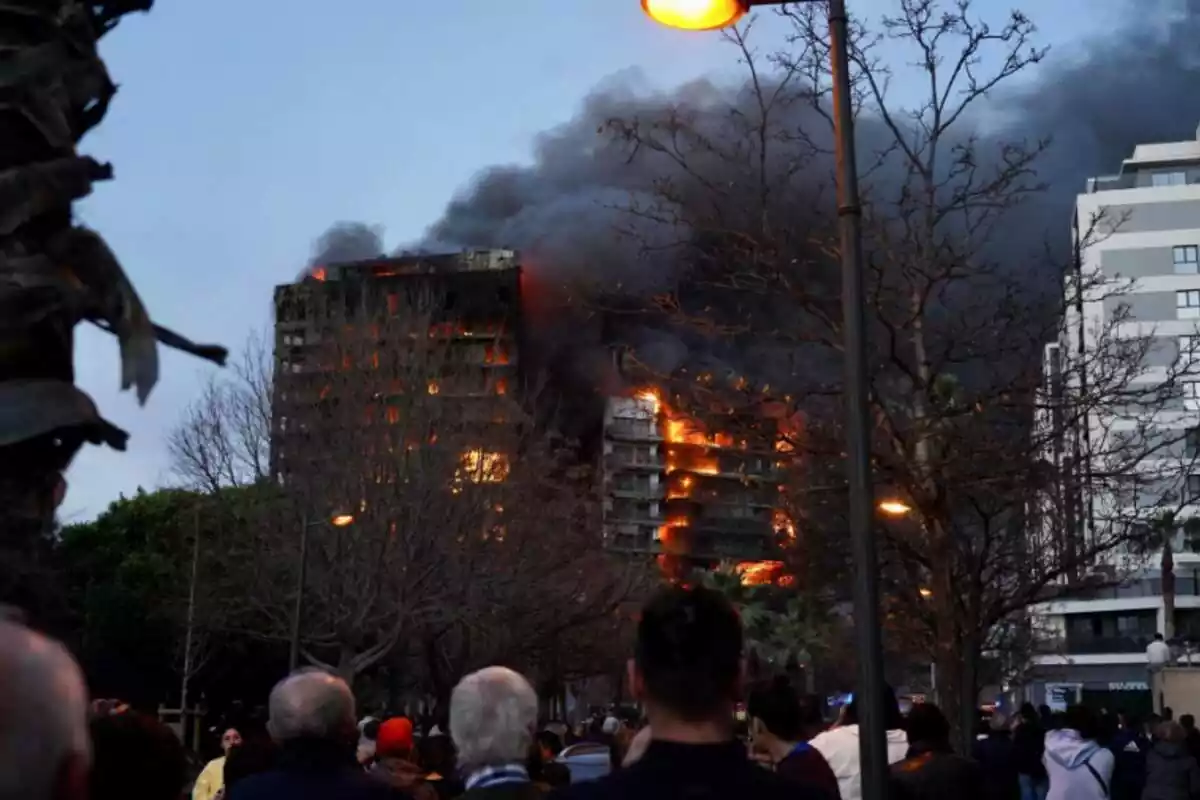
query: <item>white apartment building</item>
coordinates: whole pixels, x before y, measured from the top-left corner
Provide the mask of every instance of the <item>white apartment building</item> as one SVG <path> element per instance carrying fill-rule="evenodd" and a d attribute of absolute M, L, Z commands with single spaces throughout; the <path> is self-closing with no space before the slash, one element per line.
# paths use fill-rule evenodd
<path fill-rule="evenodd" d="M 1171 365 L 1191 349 L 1200 319 L 1200 131 L 1194 141 L 1138 145 L 1115 176 L 1091 178 L 1076 203 L 1075 231 L 1087 231 L 1099 214 L 1116 230 L 1079 250 L 1079 272 L 1129 286 L 1127 295 L 1082 303 L 1082 318 L 1068 319 L 1063 341 L 1047 348 L 1048 378 L 1082 340 L 1085 348 L 1095 344 L 1095 334 L 1123 304 L 1129 315 L 1117 334 L 1156 337 L 1140 381 L 1163 382 Z M 1082 701 L 1101 708 L 1147 711 L 1151 708 L 1145 648 L 1156 632 L 1163 631 L 1165 622 L 1158 555 L 1151 555 L 1134 577 L 1074 599 L 1034 607 L 1033 623 L 1051 644 L 1034 657 L 1026 690 L 1027 699 L 1056 706 Z M 1175 536 L 1176 635 L 1200 639 L 1200 542 L 1180 533 Z M 1163 454 L 1180 464 L 1200 446 L 1200 382 L 1184 384 L 1183 396 L 1154 412 L 1153 424 L 1181 436 L 1177 451 Z M 1089 520 L 1104 514 L 1105 497 L 1083 498 L 1067 535 L 1088 536 Z M 1180 517 L 1200 515 L 1200 476 L 1182 478 Z M 1111 564 L 1096 564 L 1097 573 L 1128 576 L 1117 564 L 1123 554 L 1114 554 Z M 1150 516 L 1155 509 L 1137 509 L 1139 516 Z M 1121 422 L 1103 424 L 1119 430 Z M 1200 708 L 1178 710 L 1200 713 Z"/>

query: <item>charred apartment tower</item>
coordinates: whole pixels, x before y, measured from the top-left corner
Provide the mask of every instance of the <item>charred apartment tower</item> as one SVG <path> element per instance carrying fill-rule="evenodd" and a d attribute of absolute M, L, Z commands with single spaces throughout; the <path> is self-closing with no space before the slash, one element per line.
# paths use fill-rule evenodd
<path fill-rule="evenodd" d="M 486 443 L 489 426 L 505 425 L 518 380 L 521 322 L 520 269 L 516 252 L 505 250 L 470 250 L 445 255 L 415 255 L 318 266 L 300 281 L 275 288 L 275 379 L 271 452 L 273 474 L 281 484 L 301 483 L 306 470 L 324 471 L 320 461 L 355 458 L 363 454 L 338 452 L 338 439 L 361 437 L 369 450 L 373 431 L 391 423 L 392 430 L 419 417 L 424 430 L 410 448 L 433 442 L 449 428 Z"/>
<path fill-rule="evenodd" d="M 770 580 L 777 573 L 779 545 L 795 532 L 779 506 L 782 473 L 780 447 L 781 415 L 765 407 L 740 419 L 731 415 L 687 413 L 671 404 L 662 388 L 647 386 L 630 397 L 610 398 L 603 421 L 605 534 L 610 547 L 620 551 L 659 555 L 668 574 L 681 574 L 694 567 L 709 568 L 722 561 L 735 561 L 747 582 Z"/>

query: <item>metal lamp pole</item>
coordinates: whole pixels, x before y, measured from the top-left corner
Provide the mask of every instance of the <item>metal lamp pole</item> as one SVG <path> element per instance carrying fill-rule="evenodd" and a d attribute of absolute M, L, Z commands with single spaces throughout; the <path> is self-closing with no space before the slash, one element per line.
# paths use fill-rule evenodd
<path fill-rule="evenodd" d="M 843 284 L 843 324 L 847 426 L 847 469 L 850 505 L 848 518 L 856 570 L 853 596 L 859 667 L 857 705 L 859 719 L 863 800 L 886 800 L 888 780 L 884 698 L 885 685 L 879 612 L 877 553 L 873 525 L 874 508 L 870 461 L 869 388 L 867 366 L 864 271 L 862 261 L 861 230 L 862 211 L 858 186 L 848 51 L 848 23 L 845 0 L 827 0 L 835 124 L 837 193 Z M 783 5 L 785 0 L 642 0 L 644 11 L 655 20 L 674 27 L 697 30 L 711 30 L 730 26 L 754 6 Z"/>
<path fill-rule="evenodd" d="M 329 519 L 321 519 L 310 521 L 306 512 L 302 518 L 299 543 L 300 547 L 298 573 L 292 617 L 289 644 L 289 672 L 295 671 L 299 665 L 300 633 L 303 611 L 303 605 L 307 579 L 307 559 L 309 532 L 312 528 L 328 524 L 337 527 L 344 527 L 354 523 L 354 517 L 348 514 L 338 514 Z"/>

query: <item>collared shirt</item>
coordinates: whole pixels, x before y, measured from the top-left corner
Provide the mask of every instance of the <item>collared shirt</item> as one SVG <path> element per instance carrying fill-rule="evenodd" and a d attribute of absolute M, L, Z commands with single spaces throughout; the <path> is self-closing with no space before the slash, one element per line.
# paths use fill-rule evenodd
<path fill-rule="evenodd" d="M 513 763 L 504 765 L 481 768 L 470 773 L 465 782 L 465 789 L 470 790 L 476 788 L 486 788 L 505 784 L 526 783 L 530 782 L 528 771 L 523 764 Z"/>

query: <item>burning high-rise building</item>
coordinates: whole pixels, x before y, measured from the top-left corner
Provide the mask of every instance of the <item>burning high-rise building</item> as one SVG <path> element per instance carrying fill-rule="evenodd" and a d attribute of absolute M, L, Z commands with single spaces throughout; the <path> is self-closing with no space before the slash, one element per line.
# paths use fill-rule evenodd
<path fill-rule="evenodd" d="M 781 420 L 764 409 L 735 425 L 726 414 L 704 419 L 672 405 L 661 387 L 647 386 L 627 397 L 610 398 L 604 419 L 604 503 L 606 539 L 613 550 L 657 555 L 668 575 L 679 576 L 692 567 L 707 567 L 721 561 L 737 561 L 746 581 L 771 580 L 781 567 L 777 560 L 780 540 L 791 534 L 791 526 L 778 507 L 784 468 L 780 451 Z M 728 427 L 718 428 L 714 423 L 718 418 Z"/>
<path fill-rule="evenodd" d="M 433 442 L 451 428 L 466 441 L 487 442 L 486 428 L 507 422 L 519 376 L 521 331 L 520 270 L 516 253 L 504 250 L 470 250 L 454 254 L 405 256 L 317 266 L 296 283 L 279 286 L 275 292 L 275 345 L 276 363 L 271 454 L 274 474 L 282 483 L 327 459 L 347 458 L 332 445 L 362 429 L 377 425 L 403 426 L 411 447 Z M 474 450 L 464 451 L 464 470 L 500 475 L 499 455 Z"/>

